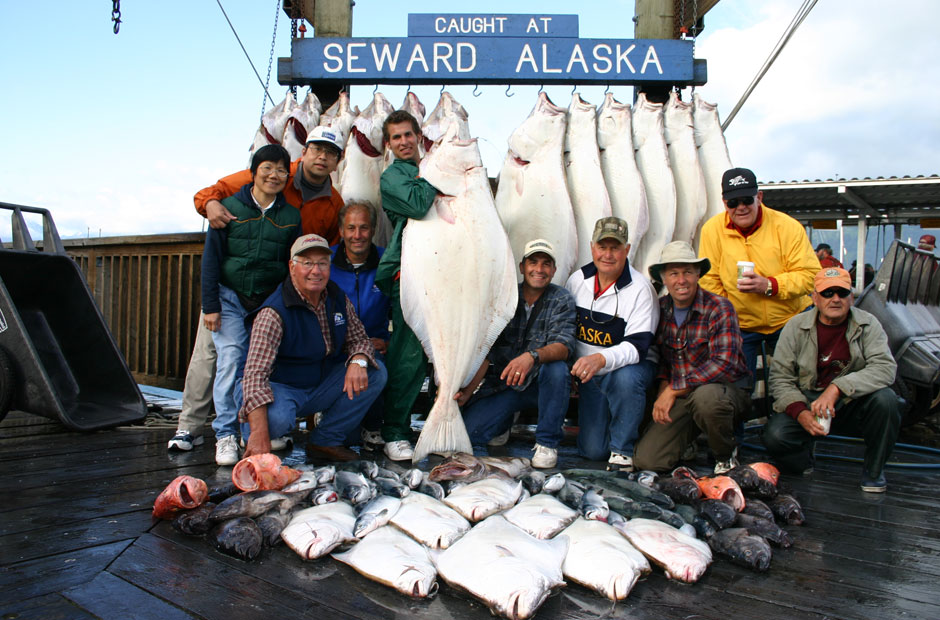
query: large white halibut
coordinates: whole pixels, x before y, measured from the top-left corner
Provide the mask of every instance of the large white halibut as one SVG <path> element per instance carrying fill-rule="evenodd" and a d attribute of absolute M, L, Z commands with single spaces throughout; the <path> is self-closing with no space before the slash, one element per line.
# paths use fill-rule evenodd
<path fill-rule="evenodd" d="M 521 262 L 524 247 L 527 242 L 540 238 L 548 240 L 555 248 L 557 270 L 552 282 L 563 287 L 571 272 L 576 269 L 578 241 L 574 214 L 568 193 L 563 162 L 563 148 L 565 133 L 565 109 L 554 105 L 542 91 L 536 105 L 526 120 L 509 137 L 509 149 L 500 174 L 496 196 L 496 205 L 500 218 L 511 243 L 515 266 Z"/>
<path fill-rule="evenodd" d="M 646 275 L 648 266 L 658 262 L 661 256 L 662 247 L 672 241 L 676 217 L 676 190 L 664 136 L 663 104 L 649 102 L 644 94 L 640 93 L 634 106 L 633 123 L 633 136 L 636 153 L 636 162 L 642 176 L 648 200 L 650 222 L 649 228 L 640 245 L 633 266 L 641 273 Z"/>
<path fill-rule="evenodd" d="M 664 109 L 665 127 L 665 136 L 676 189 L 677 200 L 675 229 L 673 235 L 673 241 L 682 241 L 692 244 L 700 223 L 705 215 L 707 204 L 705 181 L 700 167 L 693 129 L 692 105 L 679 100 L 677 94 L 673 91 Z"/>
<path fill-rule="evenodd" d="M 574 93 L 567 114 L 567 125 L 565 137 L 564 158 L 568 188 L 575 218 L 578 242 L 576 266 L 580 267 L 593 261 L 590 245 L 594 227 L 598 219 L 608 217 L 612 214 L 610 201 L 601 167 L 597 138 L 597 124 L 596 107 L 582 100 L 578 93 Z"/>
<path fill-rule="evenodd" d="M 708 204 L 706 213 L 698 228 L 699 233 L 703 224 L 713 216 L 724 212 L 724 206 L 721 197 L 721 177 L 724 172 L 733 167 L 719 120 L 717 105 L 703 101 L 699 95 L 695 93 L 693 100 L 694 137 L 705 182 Z M 698 249 L 698 233 L 693 248 Z"/>
<path fill-rule="evenodd" d="M 409 221 L 403 233 L 401 259 L 401 302 L 404 318 L 421 342 L 434 367 L 438 385 L 438 395 L 415 447 L 414 462 L 419 461 L 430 453 L 473 452 L 454 394 L 472 378 L 495 340 L 514 314 L 517 302 L 516 268 L 509 243 L 496 211 L 486 171 L 482 164 L 476 140 L 458 140 L 459 123 L 452 123 L 442 139 L 420 164 L 420 175 L 441 192 L 424 219 Z"/>
<path fill-rule="evenodd" d="M 620 218 L 627 222 L 629 240 L 631 244 L 629 258 L 632 262 L 649 226 L 649 213 L 645 187 L 636 164 L 632 133 L 632 114 L 630 106 L 617 101 L 611 92 L 607 94 L 598 114 L 597 125 L 597 141 L 600 152 L 601 167 L 611 203 L 612 215 Z"/>

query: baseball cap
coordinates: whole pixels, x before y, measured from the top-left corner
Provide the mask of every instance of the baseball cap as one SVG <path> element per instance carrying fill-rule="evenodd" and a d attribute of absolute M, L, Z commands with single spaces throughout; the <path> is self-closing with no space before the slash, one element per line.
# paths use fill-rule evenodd
<path fill-rule="evenodd" d="M 337 131 L 330 127 L 318 126 L 309 132 L 306 140 L 306 144 L 312 143 L 326 143 L 332 145 L 341 153 L 344 151 L 343 146 L 342 135 Z"/>
<path fill-rule="evenodd" d="M 828 267 L 821 270 L 816 274 L 814 282 L 814 291 L 820 292 L 832 287 L 839 287 L 850 290 L 852 289 L 851 276 L 847 270 L 835 267 Z"/>
<path fill-rule="evenodd" d="M 832 251 L 832 249 L 830 245 L 826 243 L 821 243 L 816 246 L 815 251 L 823 250 Z"/>
<path fill-rule="evenodd" d="M 309 234 L 302 236 L 295 240 L 291 247 L 291 258 L 292 258 L 310 249 L 319 249 L 331 254 L 329 245 L 325 238 L 315 234 Z"/>
<path fill-rule="evenodd" d="M 595 243 L 608 238 L 614 239 L 625 245 L 628 243 L 628 224 L 623 220 L 613 216 L 609 216 L 597 220 L 592 237 L 592 242 Z"/>
<path fill-rule="evenodd" d="M 543 253 L 548 255 L 555 262 L 556 258 L 553 246 L 550 242 L 544 239 L 536 239 L 527 243 L 524 247 L 523 260 L 536 253 Z"/>
<path fill-rule="evenodd" d="M 919 243 L 925 244 L 936 245 L 936 238 L 934 235 L 927 234 L 920 236 Z"/>
<path fill-rule="evenodd" d="M 758 190 L 758 185 L 755 174 L 750 170 L 745 168 L 733 168 L 724 172 L 722 176 L 721 186 L 722 190 L 722 199 L 726 200 L 729 199 L 755 195 Z"/>

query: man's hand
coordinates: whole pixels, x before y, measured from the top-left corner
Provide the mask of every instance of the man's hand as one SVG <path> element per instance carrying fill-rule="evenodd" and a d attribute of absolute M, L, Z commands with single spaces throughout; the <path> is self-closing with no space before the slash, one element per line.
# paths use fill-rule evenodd
<path fill-rule="evenodd" d="M 345 377 L 343 390 L 347 395 L 350 400 L 368 388 L 368 378 L 367 369 L 360 366 L 350 360 L 347 369 Z M 354 359 L 365 359 L 361 355 Z"/>
<path fill-rule="evenodd" d="M 605 367 L 607 361 L 600 352 L 582 357 L 575 361 L 572 367 L 571 374 L 584 383 L 590 380 L 597 372 Z"/>
<path fill-rule="evenodd" d="M 209 313 L 204 315 L 204 324 L 206 328 L 210 331 L 214 332 L 218 332 L 220 328 L 221 322 L 221 316 L 219 312 Z"/>
<path fill-rule="evenodd" d="M 535 360 L 527 351 L 510 361 L 506 366 L 500 375 L 500 380 L 505 381 L 507 386 L 513 386 L 522 385 L 526 377 L 535 365 Z"/>
<path fill-rule="evenodd" d="M 835 408 L 841 393 L 838 387 L 834 384 L 830 383 L 820 396 L 810 404 L 810 409 L 813 415 L 820 418 L 831 417 L 835 417 Z"/>
<path fill-rule="evenodd" d="M 816 422 L 815 416 L 809 409 L 805 409 L 798 415 L 797 420 L 804 429 L 812 436 L 824 436 L 827 434 L 825 429 L 821 425 Z"/>
<path fill-rule="evenodd" d="M 653 405 L 652 416 L 655 423 L 662 424 L 668 424 L 673 422 L 669 414 L 676 400 L 678 393 L 667 384 L 657 398 Z"/>
<path fill-rule="evenodd" d="M 768 287 L 769 279 L 752 272 L 748 272 L 741 278 L 737 280 L 737 287 L 740 292 L 751 293 L 765 295 Z"/>
<path fill-rule="evenodd" d="M 376 351 L 381 354 L 386 354 L 388 342 L 380 338 L 370 338 L 371 341 Z"/>
<path fill-rule="evenodd" d="M 263 405 L 248 413 L 248 420 L 250 428 L 250 434 L 246 444 L 245 451 L 242 458 L 271 452 L 271 445 L 267 420 L 267 406 Z"/>
<path fill-rule="evenodd" d="M 238 218 L 233 215 L 224 207 L 220 201 L 216 200 L 209 200 L 206 204 L 206 216 L 211 227 L 217 229 L 225 228 L 229 222 Z"/>

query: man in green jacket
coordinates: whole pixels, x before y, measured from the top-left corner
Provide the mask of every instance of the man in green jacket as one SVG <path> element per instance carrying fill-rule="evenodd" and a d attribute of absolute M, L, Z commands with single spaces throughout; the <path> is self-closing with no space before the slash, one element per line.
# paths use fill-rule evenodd
<path fill-rule="evenodd" d="M 420 342 L 404 320 L 400 300 L 400 275 L 402 234 L 409 218 L 420 219 L 426 215 L 438 193 L 437 189 L 425 180 L 418 177 L 420 156 L 419 142 L 423 137 L 416 119 L 409 112 L 398 110 L 389 115 L 383 124 L 383 138 L 387 148 L 392 150 L 396 160 L 383 172 L 380 182 L 382 205 L 393 227 L 393 232 L 378 267 L 375 284 L 390 298 L 392 310 L 392 334 L 387 348 L 386 363 L 388 374 L 385 397 L 385 416 L 382 428 L 386 456 L 392 460 L 410 460 L 413 455 L 410 421 L 411 410 L 423 383 L 427 365 L 427 359 Z"/>
<path fill-rule="evenodd" d="M 900 418 L 897 397 L 890 387 L 895 379 L 897 365 L 891 354 L 884 329 L 872 314 L 853 307 L 850 275 L 843 268 L 826 267 L 815 275 L 813 295 L 814 309 L 795 315 L 783 328 L 773 356 L 769 381 L 776 413 L 769 418 L 764 430 L 764 442 L 769 452 L 784 470 L 807 473 L 813 466 L 813 446 L 817 437 L 828 435 L 830 429 L 836 434 L 861 436 L 865 443 L 864 467 L 860 487 L 865 492 L 885 492 L 886 486 L 883 468 L 894 447 L 900 427 Z"/>

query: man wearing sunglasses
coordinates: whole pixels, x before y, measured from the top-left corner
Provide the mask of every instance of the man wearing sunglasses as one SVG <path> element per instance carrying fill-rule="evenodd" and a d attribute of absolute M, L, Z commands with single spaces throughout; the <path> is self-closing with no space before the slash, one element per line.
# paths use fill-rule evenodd
<path fill-rule="evenodd" d="M 753 379 L 757 356 L 762 341 L 766 342 L 768 351 L 772 351 L 781 330 L 787 321 L 810 305 L 809 294 L 812 289 L 813 277 L 820 268 L 819 261 L 801 224 L 787 215 L 762 205 L 762 195 L 753 171 L 743 168 L 733 168 L 723 173 L 722 180 L 722 198 L 727 210 L 707 220 L 702 229 L 698 255 L 711 261 L 712 269 L 701 277 L 700 284 L 705 290 L 728 298 L 736 310 L 742 332 L 745 358 Z M 753 263 L 753 269 L 743 270 L 739 278 L 738 261 Z"/>
<path fill-rule="evenodd" d="M 771 365 L 770 384 L 775 412 L 765 426 L 763 440 L 769 452 L 785 472 L 811 472 L 814 464 L 813 449 L 816 438 L 829 434 L 861 436 L 866 444 L 860 489 L 867 492 L 885 492 L 886 486 L 883 468 L 893 449 L 901 425 L 897 397 L 890 387 L 894 381 L 897 365 L 890 352 L 884 329 L 873 315 L 852 306 L 853 298 L 849 273 L 841 268 L 824 268 L 815 277 L 813 297 L 815 308 L 792 319 L 782 330 Z"/>

